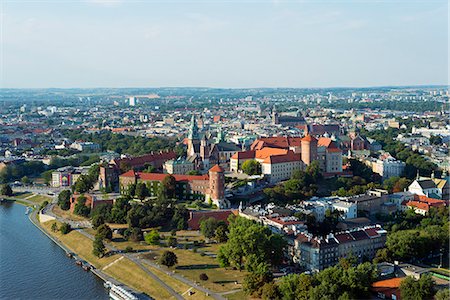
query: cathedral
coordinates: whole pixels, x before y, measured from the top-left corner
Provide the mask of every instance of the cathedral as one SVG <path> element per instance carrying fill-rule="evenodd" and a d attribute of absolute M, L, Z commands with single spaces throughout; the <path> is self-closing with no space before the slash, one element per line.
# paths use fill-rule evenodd
<path fill-rule="evenodd" d="M 236 152 L 241 150 L 239 146 L 233 143 L 226 142 L 221 127 L 219 127 L 216 138 L 214 140 L 209 132 L 201 133 L 199 129 L 195 115 L 192 115 L 187 141 L 187 159 L 193 163 L 196 170 L 203 171 L 207 171 L 212 166 L 218 164 L 228 170 L 228 167 L 231 156 Z"/>

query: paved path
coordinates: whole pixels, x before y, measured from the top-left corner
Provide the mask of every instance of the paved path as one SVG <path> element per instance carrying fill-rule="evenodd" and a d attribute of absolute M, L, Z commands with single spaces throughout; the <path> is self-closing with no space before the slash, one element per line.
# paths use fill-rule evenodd
<path fill-rule="evenodd" d="M 122 255 L 130 260 L 140 267 L 141 269 L 156 281 L 170 293 L 174 297 L 179 300 L 184 300 L 184 298 L 180 295 L 171 287 L 164 282 L 147 268 L 140 262 L 141 261 L 128 253 L 123 253 Z M 94 236 L 88 233 L 81 229 L 76 230 L 93 241 L 94 240 Z M 116 252 L 120 250 L 106 243 L 105 246 L 108 250 Z"/>
<path fill-rule="evenodd" d="M 190 286 L 207 294 L 211 297 L 215 299 L 221 300 L 225 299 L 225 298 L 221 296 L 221 295 L 201 286 L 184 277 L 179 274 L 167 271 L 162 268 L 157 264 L 147 259 L 140 259 L 146 264 L 158 269 L 168 275 Z"/>
<path fill-rule="evenodd" d="M 146 273 L 156 281 L 170 293 L 174 297 L 180 300 L 184 299 L 181 295 L 176 292 L 173 288 L 168 285 L 157 276 L 144 266 L 143 262 L 144 263 L 159 270 L 172 277 L 204 293 L 217 300 L 226 300 L 222 295 L 226 294 L 228 292 L 222 293 L 217 293 L 210 290 L 190 280 L 179 274 L 167 271 L 163 269 L 157 264 L 147 259 L 141 258 L 129 253 L 122 253 L 123 257 L 128 258 L 136 264 Z M 43 209 L 43 213 L 50 215 L 54 217 L 59 221 L 68 223 L 79 232 L 90 239 L 94 241 L 94 236 L 88 233 L 81 228 L 79 222 L 67 220 L 56 215 L 52 212 L 53 207 L 55 204 L 57 197 L 55 196 L 51 204 L 48 205 Z M 105 246 L 108 250 L 116 252 L 120 250 L 107 243 L 106 242 Z M 109 280 L 116 284 L 117 280 Z M 229 292 L 231 293 L 235 292 L 239 290 L 234 290 Z M 36 204 L 29 201 L 24 202 L 30 202 L 30 204 Z M 101 272 L 99 269 L 95 271 Z M 106 277 L 110 277 L 109 276 L 105 274 Z"/>

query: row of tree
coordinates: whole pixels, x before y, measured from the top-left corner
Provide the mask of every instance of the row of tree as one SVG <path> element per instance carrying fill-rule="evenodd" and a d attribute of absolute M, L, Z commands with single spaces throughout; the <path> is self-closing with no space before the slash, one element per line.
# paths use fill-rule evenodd
<path fill-rule="evenodd" d="M 319 162 L 315 161 L 308 166 L 305 171 L 298 170 L 293 173 L 292 178 L 283 183 L 271 188 L 267 188 L 263 191 L 267 199 L 272 202 L 281 203 L 285 203 L 293 201 L 300 201 L 305 200 L 313 196 L 316 192 L 318 188 L 317 183 L 321 176 Z"/>
<path fill-rule="evenodd" d="M 443 207 L 437 208 L 431 207 L 427 216 L 422 216 L 417 214 L 412 210 L 398 213 L 385 221 L 385 228 L 389 230 L 387 238 L 386 247 L 378 251 L 375 261 L 388 261 L 392 262 L 396 260 L 407 261 L 419 261 L 425 259 L 431 254 L 438 255 L 441 253 L 448 256 L 449 250 L 449 236 L 448 232 L 449 224 L 449 207 Z"/>
<path fill-rule="evenodd" d="M 152 151 L 159 151 L 163 149 L 175 149 L 180 156 L 184 153 L 183 147 L 177 146 L 177 140 L 173 139 L 168 139 L 157 137 L 150 138 L 138 136 L 133 136 L 113 133 L 109 131 L 103 131 L 96 133 L 86 133 L 81 130 L 67 130 L 62 134 L 72 140 L 76 140 L 81 139 L 99 144 L 103 151 L 110 150 L 120 154 L 141 155 L 149 153 Z"/>

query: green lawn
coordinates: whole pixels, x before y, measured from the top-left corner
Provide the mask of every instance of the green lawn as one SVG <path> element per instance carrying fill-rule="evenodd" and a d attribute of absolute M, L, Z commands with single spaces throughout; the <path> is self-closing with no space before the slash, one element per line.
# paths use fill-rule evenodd
<path fill-rule="evenodd" d="M 134 263 L 128 259 L 124 258 L 111 266 L 104 272 L 110 275 L 122 282 L 128 285 L 133 287 L 138 290 L 142 291 L 156 299 L 173 299 L 173 296 L 157 282 L 146 273 L 138 266 Z"/>
<path fill-rule="evenodd" d="M 31 197 L 25 200 L 31 201 L 37 204 L 41 204 L 45 201 L 51 202 L 52 198 L 47 196 L 36 194 Z"/>
<path fill-rule="evenodd" d="M 248 298 L 242 290 L 240 291 L 238 291 L 235 293 L 224 295 L 225 298 L 229 300 L 235 300 L 248 299 Z"/>
<path fill-rule="evenodd" d="M 15 198 L 22 199 L 23 199 L 32 195 L 34 194 L 30 192 L 16 192 L 18 193 L 14 193 L 13 197 Z"/>

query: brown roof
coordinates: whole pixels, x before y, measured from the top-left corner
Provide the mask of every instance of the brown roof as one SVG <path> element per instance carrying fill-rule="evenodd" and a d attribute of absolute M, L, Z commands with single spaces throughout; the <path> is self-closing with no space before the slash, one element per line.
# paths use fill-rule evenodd
<path fill-rule="evenodd" d="M 301 156 L 300 154 L 296 154 L 292 151 L 288 151 L 287 154 L 281 155 L 272 155 L 264 159 L 263 163 L 267 163 L 272 164 L 290 162 L 295 161 L 299 161 L 301 160 Z"/>
<path fill-rule="evenodd" d="M 200 227 L 200 221 L 203 219 L 214 218 L 214 219 L 223 221 L 227 222 L 228 217 L 232 214 L 236 215 L 238 214 L 237 210 L 220 210 L 216 211 L 192 211 L 190 212 L 190 216 L 188 222 L 188 227 L 193 230 L 198 230 Z"/>
<path fill-rule="evenodd" d="M 136 176 L 140 179 L 146 181 L 163 181 L 165 177 L 169 176 L 169 174 L 155 173 L 133 172 L 135 171 L 131 170 L 119 176 L 122 177 L 132 177 Z M 203 175 L 188 175 L 174 174 L 170 176 L 173 176 L 176 180 L 177 181 L 188 181 L 203 180 L 201 181 L 209 180 L 209 176 L 207 174 Z"/>
<path fill-rule="evenodd" d="M 157 161 L 166 161 L 171 159 L 175 159 L 178 155 L 173 151 L 168 151 L 170 152 L 165 152 L 146 154 L 146 155 L 128 158 L 119 159 L 115 159 L 114 162 L 117 166 L 120 166 L 120 163 L 124 162 L 130 166 L 131 167 L 135 167 L 142 166 L 146 163 L 149 163 Z"/>
<path fill-rule="evenodd" d="M 309 133 L 308 135 L 303 138 L 302 139 L 302 143 L 303 141 L 308 142 L 312 142 L 316 141 L 317 143 L 317 139 L 311 135 Z"/>
<path fill-rule="evenodd" d="M 262 138 L 255 140 L 252 144 L 250 148 L 252 150 L 260 150 L 264 148 L 265 147 L 270 147 L 277 148 L 288 149 L 291 147 L 300 147 L 302 138 L 298 137 L 265 137 L 267 138 Z"/>
<path fill-rule="evenodd" d="M 217 164 L 216 165 L 212 167 L 209 171 L 212 172 L 217 172 L 215 173 L 224 172 L 224 169 L 220 166 Z"/>
<path fill-rule="evenodd" d="M 342 243 L 354 241 L 354 238 L 348 233 L 338 233 L 340 234 L 335 234 L 335 238 L 340 242 L 338 243 Z"/>

